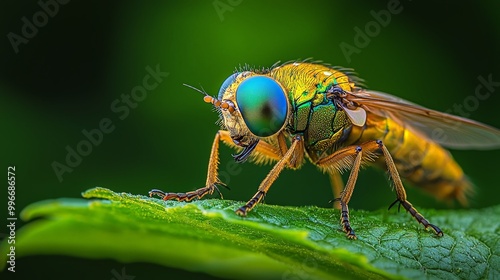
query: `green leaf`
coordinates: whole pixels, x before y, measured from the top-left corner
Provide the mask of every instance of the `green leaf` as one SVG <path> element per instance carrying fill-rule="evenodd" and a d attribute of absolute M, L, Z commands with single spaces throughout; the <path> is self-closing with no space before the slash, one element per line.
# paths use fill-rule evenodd
<path fill-rule="evenodd" d="M 210 199 L 185 203 L 173 201 L 164 201 L 139 195 L 121 194 L 102 188 L 95 188 L 83 193 L 84 199 L 60 199 L 38 202 L 27 207 L 21 214 L 24 220 L 33 220 L 16 233 L 16 257 L 41 254 L 58 254 L 90 258 L 111 258 L 124 262 L 149 262 L 188 270 L 205 272 L 218 277 L 238 279 L 270 278 L 275 279 L 394 279 L 406 278 L 417 279 L 429 278 L 440 279 L 496 279 L 500 277 L 500 206 L 478 210 L 442 211 L 421 211 L 446 233 L 442 238 L 435 237 L 432 232 L 426 231 L 407 214 L 390 212 L 383 210 L 374 212 L 356 211 L 351 210 L 351 223 L 357 232 L 358 240 L 348 240 L 340 230 L 338 210 L 313 207 L 287 207 L 267 205 L 258 205 L 245 219 L 233 213 L 243 203 L 217 199 Z M 0 269 L 5 269 L 9 244 L 5 241 L 1 244 Z"/>

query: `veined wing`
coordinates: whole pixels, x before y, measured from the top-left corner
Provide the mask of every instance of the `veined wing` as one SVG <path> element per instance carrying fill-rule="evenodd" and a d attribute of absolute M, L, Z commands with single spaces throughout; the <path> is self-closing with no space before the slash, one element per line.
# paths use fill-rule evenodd
<path fill-rule="evenodd" d="M 362 108 L 369 112 L 385 117 L 389 117 L 408 128 L 412 129 L 433 141 L 438 143 L 445 147 L 459 149 L 474 149 L 483 150 L 500 148 L 500 130 L 495 128 L 469 119 L 448 114 L 429 109 L 408 101 L 389 94 L 375 91 L 365 90 L 360 90 L 348 94 L 347 99 L 360 104 Z"/>

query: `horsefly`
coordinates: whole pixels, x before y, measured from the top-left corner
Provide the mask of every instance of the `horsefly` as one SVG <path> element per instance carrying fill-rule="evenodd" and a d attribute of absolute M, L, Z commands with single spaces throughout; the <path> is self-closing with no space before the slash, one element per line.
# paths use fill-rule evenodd
<path fill-rule="evenodd" d="M 492 127 L 467 119 L 435 111 L 385 93 L 363 89 L 361 79 L 348 69 L 304 61 L 276 65 L 268 69 L 241 69 L 228 77 L 222 85 L 216 98 L 203 92 L 205 102 L 212 104 L 219 112 L 222 128 L 216 133 L 209 159 L 207 180 L 203 188 L 184 193 L 170 193 L 154 189 L 149 192 L 150 196 L 156 195 L 166 200 L 191 201 L 213 193 L 222 182 L 218 179 L 219 141 L 240 151 L 233 158 L 238 164 L 248 159 L 258 163 L 276 162 L 274 166 L 261 183 L 256 194 L 244 205 L 235 211 L 238 215 L 245 216 L 263 199 L 270 187 L 284 168 L 299 169 L 307 159 L 330 176 L 335 196 L 341 210 L 341 225 L 348 238 L 355 239 L 356 235 L 350 223 L 348 205 L 353 192 L 361 165 L 374 165 L 388 170 L 396 193 L 396 200 L 389 208 L 398 203 L 426 228 L 430 228 L 438 236 L 443 236 L 443 231 L 420 214 L 408 200 L 401 178 L 405 179 L 436 197 L 445 200 L 456 200 L 465 205 L 473 187 L 460 167 L 444 147 L 459 149 L 495 149 L 500 147 L 500 131 Z M 344 187 L 340 173 L 345 170 L 350 170 L 350 174 Z"/>

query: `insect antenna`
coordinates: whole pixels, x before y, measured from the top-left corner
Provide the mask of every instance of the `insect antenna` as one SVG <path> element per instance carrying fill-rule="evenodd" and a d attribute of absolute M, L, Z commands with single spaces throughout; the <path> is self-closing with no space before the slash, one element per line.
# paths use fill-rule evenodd
<path fill-rule="evenodd" d="M 209 95 L 203 88 L 199 89 L 190 85 L 186 84 L 183 84 L 183 85 L 192 89 L 205 95 L 203 99 L 206 103 L 210 103 L 214 105 L 215 108 L 220 109 L 225 109 L 229 111 L 231 113 L 235 111 L 235 107 L 232 103 L 220 100 L 214 97 Z"/>
<path fill-rule="evenodd" d="M 183 84 L 183 85 L 192 89 L 200 93 L 206 95 L 204 96 L 208 96 L 208 93 L 202 88 L 203 89 L 199 89 L 195 87 L 188 84 Z"/>

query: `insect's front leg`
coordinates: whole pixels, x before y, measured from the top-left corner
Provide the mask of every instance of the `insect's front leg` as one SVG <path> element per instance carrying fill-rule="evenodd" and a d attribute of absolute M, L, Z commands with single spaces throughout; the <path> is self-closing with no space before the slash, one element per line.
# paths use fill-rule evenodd
<path fill-rule="evenodd" d="M 225 185 L 218 178 L 219 148 L 219 144 L 221 141 L 232 148 L 241 148 L 234 143 L 228 131 L 220 130 L 216 133 L 213 143 L 210 155 L 208 167 L 207 176 L 205 187 L 200 188 L 196 190 L 184 193 L 171 193 L 156 189 L 154 189 L 149 192 L 149 196 L 158 196 L 164 200 L 190 201 L 194 199 L 200 199 L 208 194 L 213 194 L 215 189 L 222 196 L 221 192 L 218 190 L 217 185 Z M 268 160 L 273 161 L 277 161 L 282 158 L 280 151 L 281 148 L 277 148 L 264 141 L 259 141 L 259 142 L 253 152 L 260 157 L 260 159 L 264 162 Z"/>
<path fill-rule="evenodd" d="M 218 178 L 219 148 L 219 144 L 221 140 L 227 142 L 231 141 L 228 131 L 220 130 L 216 133 L 213 143 L 210 155 L 208 167 L 207 177 L 205 187 L 200 188 L 196 190 L 184 193 L 174 193 L 166 192 L 156 189 L 154 189 L 149 192 L 149 196 L 151 197 L 155 195 L 165 200 L 190 201 L 194 199 L 200 199 L 208 194 L 213 194 L 214 190 L 217 190 L 222 198 L 222 195 L 216 186 L 219 184 L 224 185 Z"/>
<path fill-rule="evenodd" d="M 252 210 L 264 197 L 268 191 L 273 182 L 276 180 L 280 173 L 286 165 L 296 168 L 300 163 L 295 159 L 299 158 L 303 158 L 304 149 L 304 145 L 302 136 L 298 135 L 292 140 L 291 145 L 286 152 L 276 164 L 261 183 L 257 192 L 245 205 L 236 210 L 236 214 L 242 216 L 246 216 L 248 211 Z"/>

